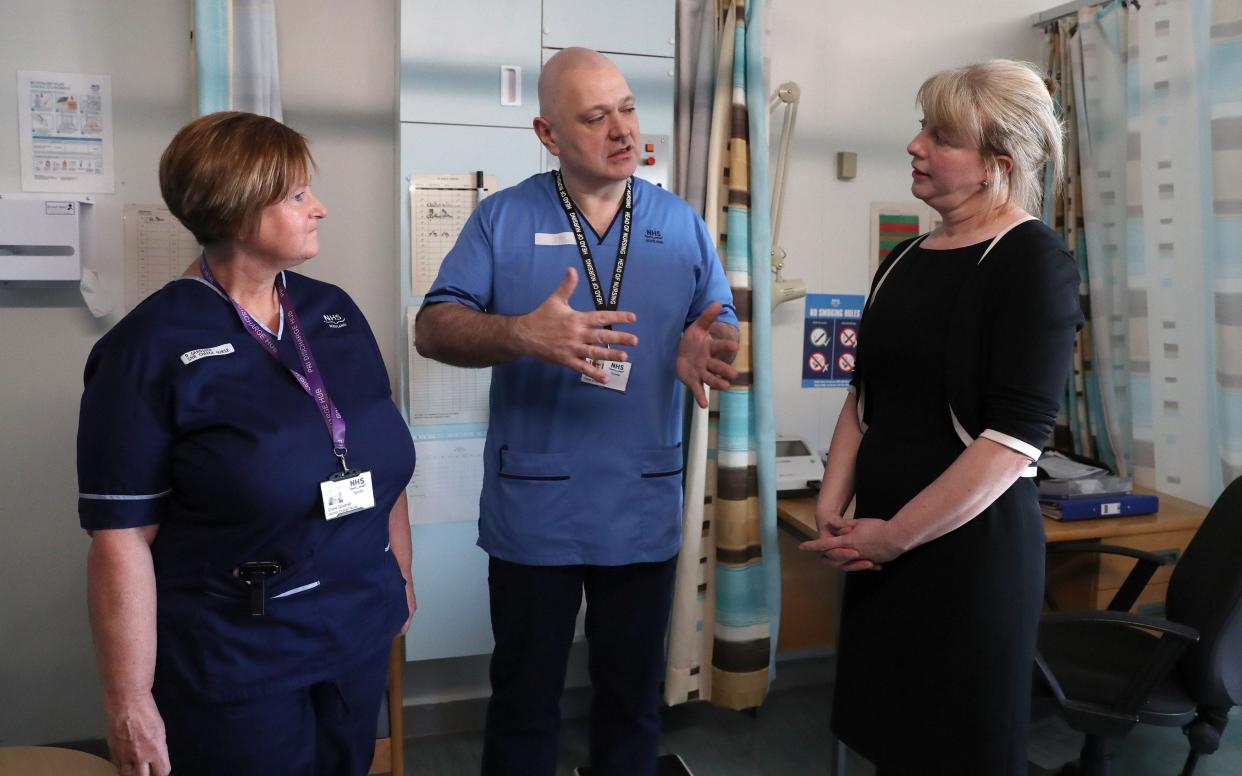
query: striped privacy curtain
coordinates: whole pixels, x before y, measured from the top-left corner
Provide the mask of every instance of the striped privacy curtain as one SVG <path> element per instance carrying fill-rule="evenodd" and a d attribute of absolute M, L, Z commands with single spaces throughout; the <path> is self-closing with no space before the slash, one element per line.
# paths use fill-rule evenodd
<path fill-rule="evenodd" d="M 1096 325 L 1091 318 L 1090 263 L 1083 208 L 1084 190 L 1094 193 L 1098 180 L 1083 181 L 1077 132 L 1078 110 L 1076 93 L 1081 91 L 1081 79 L 1071 60 L 1072 34 L 1078 28 L 1075 18 L 1057 20 L 1046 33 L 1046 69 L 1055 105 L 1065 127 L 1065 183 L 1059 190 L 1055 187 L 1050 166 L 1046 174 L 1042 219 L 1062 236 L 1064 243 L 1078 265 L 1080 277 L 1080 300 L 1088 319 L 1078 333 L 1071 373 L 1063 403 L 1064 409 L 1056 424 L 1053 442 L 1056 447 L 1100 460 L 1122 475 L 1127 474 L 1128 455 L 1123 453 L 1129 437 L 1114 438 L 1109 429 L 1129 428 L 1127 377 L 1124 368 L 1117 369 L 1115 339 L 1109 336 L 1112 327 L 1105 325 L 1101 330 L 1106 338 L 1096 348 Z M 1104 288 L 1100 292 L 1109 295 L 1124 294 L 1124 289 Z M 1099 232 L 1092 232 L 1092 241 L 1100 251 Z M 1114 262 L 1125 257 L 1109 252 L 1108 258 Z M 1113 453 L 1116 444 L 1124 447 L 1121 457 Z M 1106 409 L 1114 414 L 1111 424 L 1105 421 Z M 1097 355 L 1106 367 L 1097 369 Z M 1090 160 L 1091 149 L 1083 150 Z"/>
<path fill-rule="evenodd" d="M 275 0 L 194 0 L 194 64 L 197 95 L 197 116 L 227 110 L 242 110 L 282 120 L 275 7 Z"/>
<path fill-rule="evenodd" d="M 665 696 L 669 705 L 700 699 L 735 710 L 761 706 L 772 678 L 779 619 L 780 583 L 776 536 L 773 415 L 770 358 L 770 247 L 766 94 L 763 72 L 760 1 L 684 2 L 679 5 L 682 68 L 679 114 L 687 117 L 688 137 L 680 137 L 679 192 L 702 191 L 704 219 L 716 240 L 731 285 L 741 327 L 741 346 L 734 366 L 741 372 L 730 390 L 713 393 L 711 410 L 690 409 L 684 530 L 671 628 Z M 705 86 L 714 80 L 709 121 Z M 698 46 L 711 41 L 715 50 L 708 52 Z M 751 139 L 761 152 L 751 155 Z"/>
<path fill-rule="evenodd" d="M 1210 503 L 1227 483 L 1242 473 L 1242 4 L 1236 0 L 1172 0 L 1135 9 L 1115 1 L 1081 10 L 1067 38 L 1077 111 L 1075 124 L 1081 168 L 1096 362 L 1101 373 L 1120 377 L 1101 390 L 1114 451 L 1140 484 L 1202 503 Z"/>

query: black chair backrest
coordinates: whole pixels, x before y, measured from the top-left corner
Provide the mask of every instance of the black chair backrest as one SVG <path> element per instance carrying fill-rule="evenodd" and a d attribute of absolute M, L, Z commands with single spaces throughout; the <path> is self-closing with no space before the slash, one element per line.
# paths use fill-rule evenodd
<path fill-rule="evenodd" d="M 1169 584 L 1166 605 L 1166 616 L 1172 621 L 1192 626 L 1200 632 L 1200 641 L 1186 652 L 1179 664 L 1182 679 L 1191 697 L 1197 704 L 1226 710 L 1242 702 L 1242 476 L 1229 484 L 1211 508 L 1201 527 L 1174 568 Z"/>

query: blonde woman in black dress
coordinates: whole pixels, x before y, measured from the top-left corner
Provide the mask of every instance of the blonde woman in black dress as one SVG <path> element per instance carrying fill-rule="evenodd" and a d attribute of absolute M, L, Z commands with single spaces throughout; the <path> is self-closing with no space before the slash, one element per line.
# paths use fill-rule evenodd
<path fill-rule="evenodd" d="M 856 376 L 834 432 L 817 510 L 819 538 L 801 546 L 850 572 L 844 594 L 832 726 L 842 741 L 877 764 L 879 774 L 1025 775 L 1031 674 L 1043 583 L 1044 537 L 1032 467 L 1050 434 L 1068 378 L 1076 330 L 1082 324 L 1077 266 L 1057 235 L 1037 219 L 1046 163 L 1060 176 L 1062 134 L 1049 93 L 1033 66 L 999 59 L 940 73 L 927 80 L 917 93 L 924 120 L 907 150 L 911 157 L 912 193 L 940 213 L 942 227 L 895 247 L 877 272 L 862 319 Z M 856 497 L 856 520 L 841 516 Z"/>

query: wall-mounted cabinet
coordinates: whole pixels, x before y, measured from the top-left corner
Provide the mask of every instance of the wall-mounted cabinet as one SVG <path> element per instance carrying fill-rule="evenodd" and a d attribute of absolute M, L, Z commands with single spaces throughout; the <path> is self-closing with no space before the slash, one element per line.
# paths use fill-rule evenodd
<path fill-rule="evenodd" d="M 400 121 L 516 127 L 528 127 L 537 112 L 537 82 L 540 70 L 540 0 L 455 0 L 443 3 L 420 0 L 403 3 L 400 39 Z"/>
<path fill-rule="evenodd" d="M 542 46 L 553 48 L 581 46 L 604 52 L 635 54 L 648 56 L 673 57 L 675 53 L 675 3 L 670 0 L 634 0 L 624 3 L 606 3 L 599 0 L 542 0 L 543 19 Z"/>

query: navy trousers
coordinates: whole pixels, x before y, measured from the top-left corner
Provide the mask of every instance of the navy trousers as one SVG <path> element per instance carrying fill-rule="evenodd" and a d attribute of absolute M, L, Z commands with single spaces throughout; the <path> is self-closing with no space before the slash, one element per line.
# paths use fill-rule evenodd
<path fill-rule="evenodd" d="M 373 658 L 369 658 L 335 679 L 300 689 L 237 701 L 217 702 L 155 698 L 165 724 L 173 776 L 270 776 L 277 774 L 292 776 L 366 776 L 373 759 L 380 703 L 386 686 L 388 648 Z"/>
<path fill-rule="evenodd" d="M 488 566 L 492 629 L 496 643 L 490 666 L 492 695 L 488 706 L 482 769 L 485 776 L 552 776 L 557 770 L 561 697 L 577 613 L 585 590 L 587 604 L 585 628 L 589 647 L 589 670 L 594 692 L 591 708 L 590 752 L 592 772 L 604 776 L 646 776 L 655 772 L 660 730 L 659 703 L 665 663 L 664 647 L 676 568 L 676 557 L 663 562 L 612 566 L 527 566 L 492 558 Z"/>

